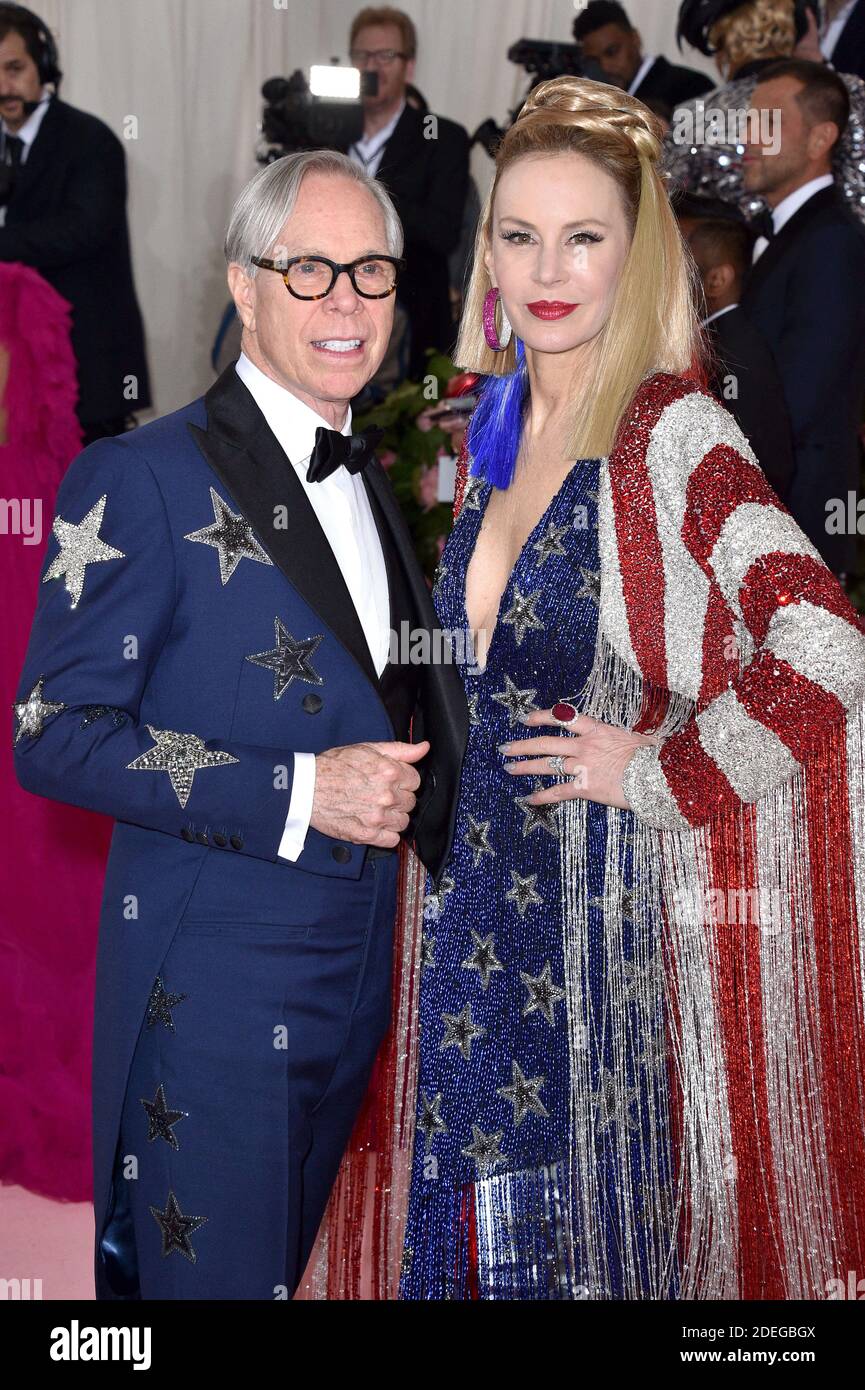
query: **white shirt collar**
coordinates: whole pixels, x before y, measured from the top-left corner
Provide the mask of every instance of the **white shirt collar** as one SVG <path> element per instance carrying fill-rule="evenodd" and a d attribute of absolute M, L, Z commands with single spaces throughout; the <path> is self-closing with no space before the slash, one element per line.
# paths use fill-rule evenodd
<path fill-rule="evenodd" d="M 43 86 L 41 93 L 38 106 L 30 115 L 19 130 L 15 132 L 8 131 L 5 122 L 0 116 L 0 127 L 5 135 L 13 134 L 23 141 L 28 150 L 35 139 L 53 94 L 52 92 L 46 92 Z"/>
<path fill-rule="evenodd" d="M 296 466 L 302 465 L 305 470 L 315 443 L 315 432 L 318 427 L 332 428 L 326 420 L 291 392 L 269 377 L 241 351 L 236 364 L 236 371 L 253 396 L 273 433 L 289 459 Z M 351 433 L 352 408 L 348 404 L 345 423 L 340 431 L 344 436 Z"/>
<path fill-rule="evenodd" d="M 644 79 L 647 73 L 656 61 L 656 55 L 649 55 L 644 57 L 643 61 L 627 90 L 628 94 L 633 94 Z"/>
<path fill-rule="evenodd" d="M 738 303 L 725 306 L 709 315 L 709 316 L 702 320 L 703 326 L 705 326 L 722 315 L 738 307 Z"/>
<path fill-rule="evenodd" d="M 364 159 L 368 160 L 372 154 L 390 138 L 407 104 L 405 97 L 401 105 L 387 125 L 378 130 L 369 137 L 361 137 L 353 146 Z"/>
<path fill-rule="evenodd" d="M 777 234 L 784 225 L 805 202 L 819 190 L 832 184 L 834 180 L 832 173 L 828 173 L 810 180 L 785 197 L 772 211 L 774 229 Z"/>
<path fill-rule="evenodd" d="M 820 43 L 821 51 L 825 59 L 831 59 L 833 53 L 842 32 L 858 0 L 847 0 L 846 4 L 837 12 L 833 20 L 827 25 Z"/>

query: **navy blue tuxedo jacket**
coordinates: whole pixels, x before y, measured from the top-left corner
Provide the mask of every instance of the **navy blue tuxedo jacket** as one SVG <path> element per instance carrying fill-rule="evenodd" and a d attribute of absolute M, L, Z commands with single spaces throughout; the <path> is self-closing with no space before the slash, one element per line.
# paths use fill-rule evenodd
<path fill-rule="evenodd" d="M 849 492 L 857 493 L 860 470 L 859 427 L 861 423 L 865 385 L 865 230 L 834 186 L 827 186 L 811 196 L 783 226 L 747 273 L 740 302 L 744 312 L 767 340 L 778 368 L 792 427 L 794 471 L 785 502 L 793 516 L 834 572 L 856 571 L 856 533 L 826 533 L 827 501 L 838 498 L 846 505 Z"/>
<path fill-rule="evenodd" d="M 360 878 L 368 850 L 311 830 L 296 863 L 277 857 L 291 792 L 294 750 L 316 753 L 338 745 L 393 739 L 395 733 L 360 624 L 336 561 L 293 469 L 232 363 L 204 397 L 153 424 L 90 445 L 72 463 L 57 494 L 55 533 L 47 544 L 33 626 L 18 692 L 15 756 L 18 781 L 31 792 L 107 814 L 116 820 L 107 868 L 99 934 L 93 1068 L 96 1243 L 104 1221 L 127 1075 L 154 978 L 184 912 L 214 920 L 297 925 L 324 913 L 336 879 Z M 463 685 L 455 665 L 422 666 L 412 737 L 432 740 L 407 837 L 436 878 L 449 854 L 468 717 Z M 385 473 L 374 459 L 362 474 L 391 566 L 399 564 L 416 626 L 436 625 L 429 593 Z M 278 650 L 277 619 L 298 654 L 279 672 L 249 658 Z M 281 508 L 284 527 L 274 526 L 274 508 Z"/>

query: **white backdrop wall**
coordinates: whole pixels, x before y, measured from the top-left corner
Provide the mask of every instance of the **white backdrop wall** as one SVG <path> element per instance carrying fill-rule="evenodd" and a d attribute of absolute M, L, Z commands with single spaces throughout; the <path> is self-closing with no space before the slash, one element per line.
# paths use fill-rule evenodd
<path fill-rule="evenodd" d="M 345 62 L 351 17 L 362 5 L 354 0 L 29 0 L 57 38 L 64 75 L 61 97 L 103 119 L 125 142 L 129 180 L 129 217 L 137 291 L 145 320 L 156 413 L 165 414 L 205 391 L 213 378 L 208 355 L 228 295 L 221 244 L 232 201 L 257 168 L 254 157 L 262 81 L 338 55 Z M 401 0 L 418 29 L 419 49 L 415 80 L 432 110 L 461 122 L 471 133 L 487 115 L 502 123 L 526 88 L 526 75 L 506 61 L 506 48 L 520 36 L 568 41 L 575 9 L 574 0 Z M 688 48 L 679 56 L 674 39 L 677 0 L 626 0 L 627 10 L 643 36 L 644 49 L 712 73 L 712 63 Z M 476 146 L 471 161 L 482 194 L 492 173 L 489 158 Z M 130 117 L 137 119 L 135 138 L 127 138 Z"/>

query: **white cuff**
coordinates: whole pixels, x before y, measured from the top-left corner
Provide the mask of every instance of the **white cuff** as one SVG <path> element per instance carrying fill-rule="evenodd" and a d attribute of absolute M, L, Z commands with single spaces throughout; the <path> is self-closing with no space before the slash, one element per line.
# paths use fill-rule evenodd
<path fill-rule="evenodd" d="M 293 861 L 298 859 L 303 850 L 312 812 L 315 786 L 315 754 L 295 752 L 294 757 L 294 772 L 289 806 L 284 829 L 277 852 L 278 856 Z"/>

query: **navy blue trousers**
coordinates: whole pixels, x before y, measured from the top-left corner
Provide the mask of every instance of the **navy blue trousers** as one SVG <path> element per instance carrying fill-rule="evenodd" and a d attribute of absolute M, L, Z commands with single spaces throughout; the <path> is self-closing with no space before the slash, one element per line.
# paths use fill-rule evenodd
<path fill-rule="evenodd" d="M 115 1255 L 130 1277 L 125 1297 L 148 1299 L 274 1299 L 290 1297 L 302 1276 L 381 1041 L 389 1026 L 397 854 L 369 858 L 360 880 L 336 880 L 332 907 L 304 927 L 182 920 L 161 967 L 149 1015 L 142 1024 L 128 1079 L 114 1177 L 116 1203 L 113 1227 L 123 1244 Z"/>

